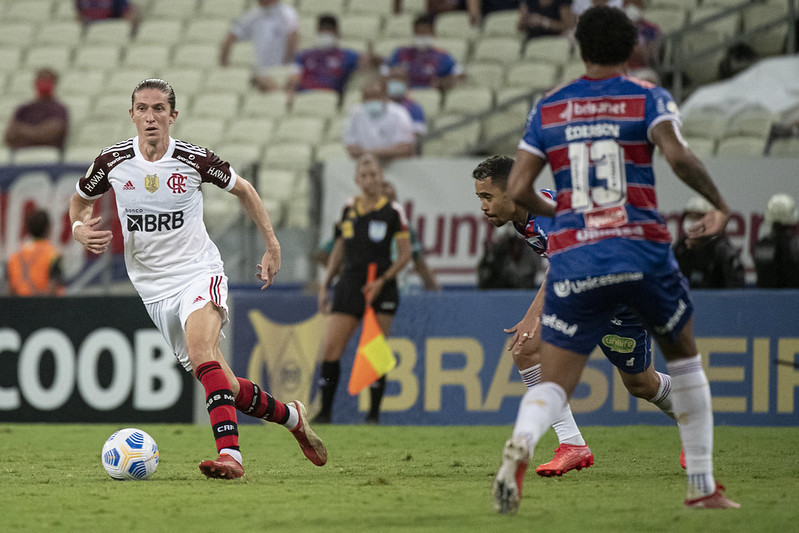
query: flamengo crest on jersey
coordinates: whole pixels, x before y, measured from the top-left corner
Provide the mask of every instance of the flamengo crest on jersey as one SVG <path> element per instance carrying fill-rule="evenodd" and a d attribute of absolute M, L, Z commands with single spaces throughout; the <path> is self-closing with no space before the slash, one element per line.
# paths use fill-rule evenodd
<path fill-rule="evenodd" d="M 678 110 L 670 94 L 662 88 L 624 76 L 600 79 L 580 78 L 555 90 L 539 101 L 528 117 L 526 130 L 519 147 L 547 160 L 551 166 L 557 190 L 557 210 L 554 224 L 548 236 L 548 252 L 551 257 L 578 250 L 582 247 L 607 240 L 607 261 L 585 261 L 584 254 L 571 254 L 563 271 L 572 270 L 571 274 L 621 270 L 629 268 L 613 254 L 624 255 L 623 241 L 635 241 L 661 247 L 670 245 L 671 237 L 657 209 L 652 162 L 654 147 L 649 136 L 651 129 L 662 121 L 680 121 Z"/>
<path fill-rule="evenodd" d="M 140 153 L 137 137 L 119 143 L 103 150 L 77 185 L 77 192 L 85 199 L 94 200 L 110 189 L 114 190 L 118 215 L 124 239 L 126 265 L 129 277 L 145 303 L 160 300 L 180 290 L 199 275 L 222 272 L 222 262 L 217 248 L 208 236 L 203 220 L 203 201 L 200 183 L 211 183 L 228 192 L 235 186 L 236 177 L 229 164 L 207 149 L 171 138 L 165 156 L 156 162 L 147 161 Z"/>

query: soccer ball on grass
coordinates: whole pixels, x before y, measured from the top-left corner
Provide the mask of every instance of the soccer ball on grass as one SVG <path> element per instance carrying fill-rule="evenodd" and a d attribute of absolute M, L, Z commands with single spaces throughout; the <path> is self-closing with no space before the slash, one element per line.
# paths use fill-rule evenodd
<path fill-rule="evenodd" d="M 144 480 L 150 477 L 156 470 L 159 460 L 159 453 L 157 444 L 149 434 L 137 428 L 126 428 L 117 431 L 108 438 L 103 447 L 101 457 L 102 465 L 110 476 L 116 480 Z"/>

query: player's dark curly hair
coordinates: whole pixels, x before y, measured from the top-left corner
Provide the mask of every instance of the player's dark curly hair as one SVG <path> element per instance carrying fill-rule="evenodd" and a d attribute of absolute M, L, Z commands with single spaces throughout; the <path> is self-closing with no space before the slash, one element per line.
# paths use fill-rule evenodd
<path fill-rule="evenodd" d="M 491 178 L 492 182 L 498 185 L 501 189 L 505 189 L 510 172 L 514 162 L 513 158 L 502 155 L 494 155 L 489 157 L 477 165 L 471 176 L 476 180 L 481 181 Z"/>
<path fill-rule="evenodd" d="M 592 63 L 605 66 L 616 65 L 626 62 L 632 53 L 637 40 L 637 30 L 625 13 L 619 9 L 606 6 L 594 6 L 585 11 L 580 17 L 575 32 L 575 38 L 579 45 L 583 60 Z"/>
<path fill-rule="evenodd" d="M 135 99 L 135 94 L 144 89 L 156 89 L 164 93 L 168 96 L 168 101 L 171 111 L 176 110 L 176 98 L 174 90 L 170 84 L 162 79 L 154 78 L 150 78 L 139 82 L 133 91 L 131 98 L 132 106 Z"/>

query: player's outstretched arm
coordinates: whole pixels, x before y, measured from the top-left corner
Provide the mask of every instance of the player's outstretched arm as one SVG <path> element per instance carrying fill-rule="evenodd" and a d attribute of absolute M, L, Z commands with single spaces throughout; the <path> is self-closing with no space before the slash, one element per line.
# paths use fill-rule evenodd
<path fill-rule="evenodd" d="M 674 172 L 683 182 L 708 200 L 717 209 L 707 212 L 688 232 L 689 239 L 696 240 L 709 237 L 723 232 L 729 218 L 729 208 L 703 164 L 690 149 L 681 134 L 678 125 L 672 121 L 663 121 L 655 126 L 652 130 L 651 135 L 653 141 L 659 148 Z"/>
<path fill-rule="evenodd" d="M 266 251 L 257 267 L 259 271 L 256 275 L 263 283 L 261 290 L 268 288 L 273 282 L 281 266 L 281 248 L 273 228 L 270 216 L 264 207 L 263 202 L 254 187 L 246 180 L 237 175 L 235 184 L 230 192 L 238 198 L 248 215 L 253 221 L 264 239 Z"/>
<path fill-rule="evenodd" d="M 101 254 L 107 249 L 111 242 L 113 234 L 110 230 L 101 230 L 97 228 L 101 221 L 101 217 L 91 218 L 95 201 L 85 199 L 75 192 L 70 202 L 69 212 L 71 221 L 73 238 L 82 244 L 86 249 L 95 254 Z"/>

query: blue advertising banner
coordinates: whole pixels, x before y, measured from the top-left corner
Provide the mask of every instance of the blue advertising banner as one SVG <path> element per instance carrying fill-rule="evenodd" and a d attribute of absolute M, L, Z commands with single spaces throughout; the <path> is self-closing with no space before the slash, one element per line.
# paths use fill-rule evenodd
<path fill-rule="evenodd" d="M 507 349 L 508 336 L 502 330 L 517 323 L 529 305 L 535 293 L 526 291 L 448 291 L 403 296 L 389 341 L 399 363 L 389 374 L 380 423 L 402 425 L 426 425 L 513 424 L 524 387 Z M 712 390 L 715 419 L 717 424 L 777 426 L 799 425 L 799 403 L 795 397 L 799 381 L 799 290 L 746 290 L 738 291 L 695 291 L 695 332 Z M 297 293 L 234 291 L 232 297 L 236 318 L 233 331 L 234 370 L 262 384 L 282 401 L 297 399 L 316 403 L 317 356 L 324 331 L 324 317 L 316 312 L 316 297 Z M 578 423 L 585 425 L 670 424 L 674 423 L 648 402 L 630 397 L 612 365 L 595 349 L 570 404 Z M 362 423 L 368 404 L 368 390 L 353 398 L 346 391 L 359 334 L 358 330 L 342 358 L 342 371 L 332 417 L 335 423 Z M 658 352 L 655 361 L 656 368 L 665 373 L 665 362 Z"/>

